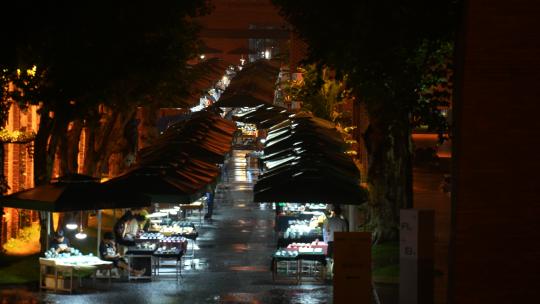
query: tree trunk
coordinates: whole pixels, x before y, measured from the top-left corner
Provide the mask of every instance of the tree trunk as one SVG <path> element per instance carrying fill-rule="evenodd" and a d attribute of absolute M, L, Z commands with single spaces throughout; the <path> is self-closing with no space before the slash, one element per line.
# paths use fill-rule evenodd
<path fill-rule="evenodd" d="M 101 153 L 103 153 L 105 148 L 110 142 L 110 138 L 109 136 L 114 126 L 118 113 L 113 111 L 101 126 L 98 121 L 94 122 L 90 122 L 87 126 L 88 132 L 88 139 L 84 165 L 84 173 L 91 176 L 100 177 L 101 175 L 101 168 L 100 159 L 102 159 Z"/>
<path fill-rule="evenodd" d="M 155 140 L 158 136 L 157 124 L 158 116 L 158 110 L 157 105 L 151 103 L 150 105 L 143 107 L 141 111 L 141 121 L 139 127 L 139 150 L 153 144 Z"/>
<path fill-rule="evenodd" d="M 376 243 L 387 241 L 397 241 L 399 236 L 399 212 L 401 208 L 410 208 L 412 204 L 412 172 L 411 153 L 412 149 L 410 125 L 408 115 L 402 115 L 396 119 L 381 121 L 377 115 L 370 115 L 370 124 L 365 134 L 366 147 L 368 152 L 368 184 L 370 196 L 369 207 L 369 222 L 374 234 L 373 238 Z"/>
<path fill-rule="evenodd" d="M 98 131 L 96 126 L 91 123 L 86 126 L 86 140 L 84 144 L 86 148 L 84 153 L 83 174 L 91 176 L 96 176 L 95 171 L 95 160 L 96 156 L 95 151 L 95 142 L 96 134 Z"/>
<path fill-rule="evenodd" d="M 66 133 L 63 133 L 58 135 L 58 160 L 60 164 L 60 171 L 58 175 L 63 176 L 67 175 L 71 173 L 68 166 L 68 138 Z"/>
<path fill-rule="evenodd" d="M 86 174 L 93 173 L 94 176 L 98 176 L 103 172 L 109 172 L 109 176 L 113 177 L 124 170 L 126 166 L 124 159 L 134 150 L 129 145 L 129 141 L 125 138 L 126 130 L 134 117 L 136 109 L 122 111 L 118 110 L 111 110 L 105 124 L 96 130 L 96 128 L 90 128 L 88 139 L 89 140 L 87 152 L 85 159 L 85 170 Z M 110 161 L 113 154 L 115 155 L 114 160 Z M 107 167 L 112 164 L 112 168 Z"/>
<path fill-rule="evenodd" d="M 119 175 L 126 167 L 125 157 L 132 151 L 132 147 L 129 147 L 129 143 L 125 136 L 126 132 L 126 129 L 132 120 L 135 114 L 135 110 L 131 111 L 126 111 L 120 112 L 109 136 L 111 144 L 105 146 L 102 155 L 101 153 L 102 158 L 100 161 L 103 170 L 107 164 L 109 176 L 112 177 Z"/>
<path fill-rule="evenodd" d="M 50 181 L 59 139 L 59 136 L 66 131 L 67 123 L 59 119 L 57 114 L 54 118 L 50 118 L 47 111 L 43 111 L 40 116 L 40 125 L 34 143 L 34 183 L 35 187 L 46 184 Z M 40 234 L 41 254 L 46 250 L 47 233 L 46 212 L 41 212 L 40 221 Z"/>
<path fill-rule="evenodd" d="M 81 120 L 75 120 L 72 124 L 70 129 L 67 134 L 67 147 L 66 156 L 67 170 L 71 173 L 78 173 L 78 159 L 80 139 L 83 125 Z"/>
<path fill-rule="evenodd" d="M 8 188 L 7 182 L 6 178 L 4 174 L 4 143 L 0 143 L 0 197 L 1 197 L 7 192 Z M 4 210 L 0 205 L 0 253 L 4 253 L 3 246 L 3 240 L 4 242 L 3 233 L 3 222 Z"/>

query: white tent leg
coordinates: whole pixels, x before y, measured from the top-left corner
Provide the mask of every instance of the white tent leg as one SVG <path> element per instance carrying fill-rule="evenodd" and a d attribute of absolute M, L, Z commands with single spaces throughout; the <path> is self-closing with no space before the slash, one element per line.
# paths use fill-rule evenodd
<path fill-rule="evenodd" d="M 103 211 L 99 210 L 98 211 L 97 217 L 98 215 L 97 222 L 97 243 L 96 256 L 100 257 L 99 256 L 99 249 L 101 238 L 101 232 L 102 216 L 102 212 Z"/>
<path fill-rule="evenodd" d="M 46 250 L 49 250 L 50 243 L 49 241 L 51 233 L 51 212 L 47 212 L 47 229 L 46 246 Z"/>

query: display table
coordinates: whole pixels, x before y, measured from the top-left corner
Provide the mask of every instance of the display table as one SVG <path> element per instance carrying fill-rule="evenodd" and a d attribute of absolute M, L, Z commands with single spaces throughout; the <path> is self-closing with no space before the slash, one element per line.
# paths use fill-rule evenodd
<path fill-rule="evenodd" d="M 323 240 L 323 235 L 321 234 L 308 234 L 293 238 L 284 238 L 282 234 L 280 234 L 280 235 L 277 242 L 277 248 L 282 248 L 286 247 L 290 244 L 295 243 L 310 243 L 317 240 Z"/>
<path fill-rule="evenodd" d="M 202 224 L 202 212 L 204 208 L 204 203 L 200 201 L 196 201 L 196 202 L 189 204 L 184 204 L 180 205 L 180 210 L 184 211 L 182 212 L 189 211 L 198 210 L 199 216 L 199 226 L 203 225 Z"/>
<path fill-rule="evenodd" d="M 276 231 L 285 231 L 289 225 L 290 220 L 291 221 L 298 220 L 310 220 L 313 216 L 313 214 L 297 213 L 293 214 L 289 214 L 289 215 L 282 214 L 278 214 L 276 217 Z"/>
<path fill-rule="evenodd" d="M 175 261 L 174 268 L 174 273 L 177 280 L 181 277 L 182 262 L 183 250 L 179 248 L 174 247 L 174 248 L 165 249 L 159 248 L 153 253 L 154 276 L 158 277 L 161 275 L 162 261 L 171 260 Z"/>
<path fill-rule="evenodd" d="M 94 256 L 71 256 L 67 257 L 47 258 L 39 258 L 40 266 L 40 278 L 39 283 L 40 289 L 45 289 L 57 291 L 68 291 L 71 293 L 76 286 L 74 284 L 73 277 L 76 276 L 79 278 L 79 286 L 81 281 L 81 276 L 88 274 L 95 274 L 97 270 L 104 270 L 108 271 L 109 277 L 109 284 L 111 277 L 111 270 L 113 266 L 112 262 L 102 260 Z"/>
<path fill-rule="evenodd" d="M 272 257 L 272 276 L 274 282 L 287 282 L 299 284 L 299 283 L 308 281 L 315 282 L 324 283 L 326 272 L 326 256 L 321 253 L 306 253 L 292 252 L 290 254 L 285 250 L 278 250 Z"/>

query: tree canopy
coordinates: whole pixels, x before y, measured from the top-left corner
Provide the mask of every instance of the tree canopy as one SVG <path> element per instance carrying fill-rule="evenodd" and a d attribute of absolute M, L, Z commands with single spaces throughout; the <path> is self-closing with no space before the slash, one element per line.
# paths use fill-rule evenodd
<path fill-rule="evenodd" d="M 374 227 L 376 240 L 397 239 L 399 208 L 410 207 L 412 203 L 411 128 L 426 124 L 429 128 L 443 134 L 446 130 L 445 126 L 446 120 L 441 116 L 440 107 L 448 103 L 448 90 L 440 88 L 451 83 L 451 63 L 453 39 L 459 6 L 456 0 L 435 1 L 421 0 L 416 1 L 378 0 L 341 1 L 335 2 L 302 0 L 298 1 L 272 0 L 308 45 L 308 61 L 333 68 L 339 75 L 347 75 L 349 86 L 358 101 L 366 106 L 370 125 L 363 135 L 368 153 L 368 182 L 370 189 L 370 219 Z"/>

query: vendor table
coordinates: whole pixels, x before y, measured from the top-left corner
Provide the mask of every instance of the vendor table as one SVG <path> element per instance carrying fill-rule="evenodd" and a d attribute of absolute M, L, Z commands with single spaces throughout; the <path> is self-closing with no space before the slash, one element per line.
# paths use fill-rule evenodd
<path fill-rule="evenodd" d="M 308 235 L 303 235 L 299 237 L 295 238 L 284 238 L 281 234 L 278 239 L 277 246 L 277 248 L 282 248 L 287 247 L 287 245 L 294 243 L 310 243 L 316 240 L 322 241 L 324 239 L 323 238 L 322 234 L 306 234 Z"/>
<path fill-rule="evenodd" d="M 203 225 L 202 224 L 202 212 L 204 208 L 204 204 L 201 202 L 193 202 L 195 203 L 188 204 L 184 204 L 180 205 L 180 210 L 184 211 L 193 210 L 198 210 L 199 216 L 199 226 Z"/>
<path fill-rule="evenodd" d="M 152 258 L 155 248 L 149 248 L 149 249 L 133 247 L 129 247 L 127 253 L 126 251 L 126 255 L 128 262 L 128 266 L 132 269 L 136 269 L 147 268 L 144 274 L 140 276 L 135 276 L 130 273 L 128 275 L 128 281 L 134 279 L 152 279 L 153 269 L 152 270 L 153 265 Z"/>
<path fill-rule="evenodd" d="M 281 256 L 273 255 L 272 264 L 272 276 L 274 282 L 289 282 L 298 284 L 307 280 L 312 279 L 311 281 L 323 283 L 325 279 L 326 271 L 326 257 L 324 254 L 316 253 L 301 253 L 296 256 Z M 285 275 L 281 275 L 279 270 L 283 270 L 280 264 L 285 266 Z"/>
<path fill-rule="evenodd" d="M 183 250 L 179 248 L 171 248 L 173 249 L 160 250 L 156 250 L 153 254 L 154 276 L 159 277 L 161 273 L 161 265 L 162 267 L 161 261 L 166 260 L 173 260 L 175 263 L 174 271 L 177 281 L 181 277 L 182 261 Z"/>
<path fill-rule="evenodd" d="M 289 225 L 289 221 L 298 220 L 310 220 L 313 216 L 313 214 L 297 213 L 290 215 L 286 215 L 280 214 L 276 216 L 276 231 L 285 231 L 286 229 Z"/>
<path fill-rule="evenodd" d="M 113 266 L 112 262 L 108 261 L 104 261 L 94 256 L 69 256 L 71 257 L 47 258 L 40 258 L 40 278 L 39 283 L 40 289 L 48 289 L 56 291 L 69 291 L 70 293 L 74 290 L 73 276 L 78 276 L 80 284 L 82 274 L 94 274 L 94 278 L 97 270 L 104 270 L 108 271 L 109 277 L 109 284 L 111 277 L 111 270 Z"/>

